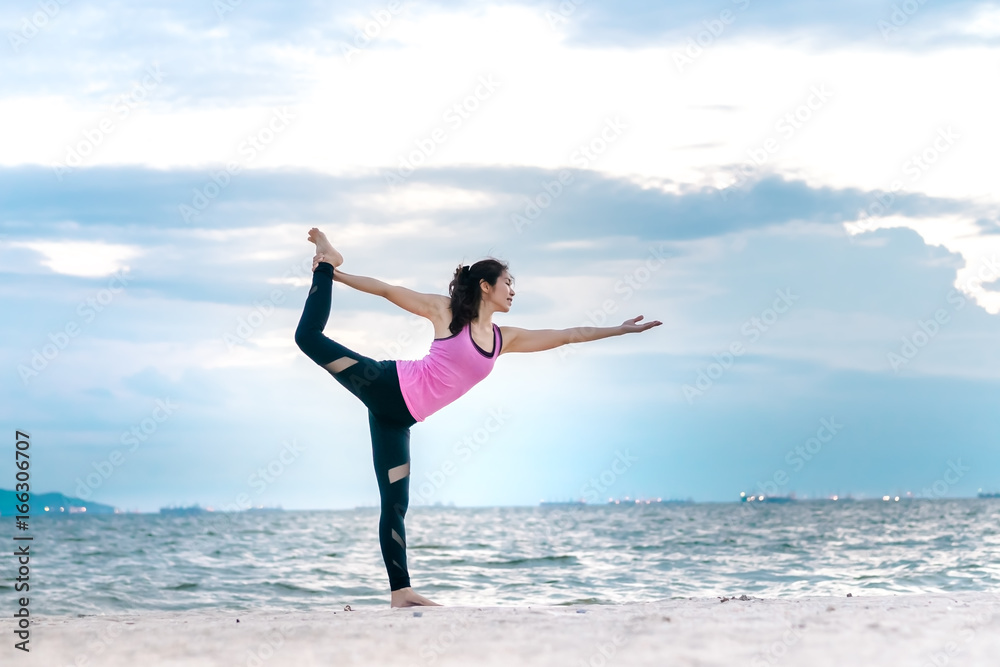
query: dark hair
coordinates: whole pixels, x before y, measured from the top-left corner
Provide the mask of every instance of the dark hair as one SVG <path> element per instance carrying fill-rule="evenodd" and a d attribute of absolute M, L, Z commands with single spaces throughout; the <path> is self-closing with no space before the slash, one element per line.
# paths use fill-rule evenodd
<path fill-rule="evenodd" d="M 478 316 L 479 308 L 482 298 L 481 281 L 486 280 L 490 285 L 495 287 L 497 280 L 503 272 L 508 270 L 508 264 L 493 258 L 487 258 L 468 266 L 459 265 L 449 286 L 449 295 L 451 299 L 451 311 L 453 316 L 449 328 L 453 335 L 461 331 L 465 326 Z"/>

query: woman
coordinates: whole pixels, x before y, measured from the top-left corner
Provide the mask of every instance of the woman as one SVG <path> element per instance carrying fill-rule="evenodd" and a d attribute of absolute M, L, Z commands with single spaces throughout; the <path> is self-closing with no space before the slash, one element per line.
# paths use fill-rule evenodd
<path fill-rule="evenodd" d="M 493 313 L 510 311 L 514 292 L 506 264 L 490 258 L 457 269 L 449 288 L 450 296 L 420 293 L 374 279 L 335 271 L 344 259 L 318 228 L 312 228 L 307 238 L 316 245 L 312 284 L 294 338 L 299 348 L 368 406 L 375 470 L 381 498 L 379 541 L 390 585 L 392 607 L 439 605 L 412 591 L 406 563 L 404 519 L 408 504 L 409 470 L 409 428 L 458 398 L 488 375 L 500 353 L 545 351 L 572 342 L 583 342 L 648 329 L 662 322 L 637 323 L 641 315 L 616 327 L 595 328 L 584 327 L 562 330 L 529 330 L 492 324 Z M 435 336 L 428 354 L 421 360 L 372 360 L 323 335 L 330 311 L 333 279 L 353 288 L 383 297 L 407 311 L 432 320 Z"/>

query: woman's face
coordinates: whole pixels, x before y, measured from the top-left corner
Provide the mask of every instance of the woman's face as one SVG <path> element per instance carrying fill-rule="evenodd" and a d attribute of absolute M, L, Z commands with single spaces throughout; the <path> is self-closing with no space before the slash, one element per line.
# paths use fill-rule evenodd
<path fill-rule="evenodd" d="M 492 303 L 496 311 L 501 312 L 508 312 L 511 307 L 514 294 L 513 284 L 513 280 L 508 272 L 504 271 L 498 278 L 495 286 L 490 287 L 489 283 L 484 281 L 483 284 L 488 290 L 482 297 Z"/>

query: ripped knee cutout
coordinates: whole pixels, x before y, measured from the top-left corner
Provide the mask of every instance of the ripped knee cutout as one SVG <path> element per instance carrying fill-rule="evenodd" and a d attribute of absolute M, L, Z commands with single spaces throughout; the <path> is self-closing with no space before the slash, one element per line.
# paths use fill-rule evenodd
<path fill-rule="evenodd" d="M 342 357 L 324 366 L 332 373 L 340 373 L 358 362 L 358 361 L 349 357 Z"/>
<path fill-rule="evenodd" d="M 409 476 L 410 472 L 410 462 L 406 463 L 388 470 L 387 474 L 390 484 L 394 483 Z"/>

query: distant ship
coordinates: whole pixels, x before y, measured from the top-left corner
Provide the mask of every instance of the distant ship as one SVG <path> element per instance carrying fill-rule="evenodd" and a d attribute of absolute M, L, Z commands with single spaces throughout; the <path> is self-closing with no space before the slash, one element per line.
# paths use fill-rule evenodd
<path fill-rule="evenodd" d="M 980 491 L 977 495 L 978 498 L 1000 498 L 1000 492 L 992 492 L 992 493 Z"/>
<path fill-rule="evenodd" d="M 783 503 L 794 502 L 798 499 L 791 495 L 785 496 L 770 496 L 761 494 L 757 495 L 752 494 L 748 496 L 745 492 L 741 492 L 740 497 L 740 502 L 753 502 L 776 503 Z"/>
<path fill-rule="evenodd" d="M 618 505 L 622 504 L 631 505 L 660 504 L 689 504 L 694 502 L 692 498 L 684 499 L 669 499 L 657 498 L 643 499 L 641 498 L 633 499 L 627 496 L 622 499 L 609 498 L 608 504 L 614 504 Z"/>
<path fill-rule="evenodd" d="M 639 498 L 633 499 L 627 496 L 622 499 L 609 498 L 606 504 L 617 505 L 623 504 L 628 505 L 663 504 L 672 503 L 693 503 L 693 499 L 673 499 L 653 498 L 645 499 Z M 566 501 L 541 501 L 539 506 L 585 506 L 589 504 L 583 500 L 570 500 Z"/>

